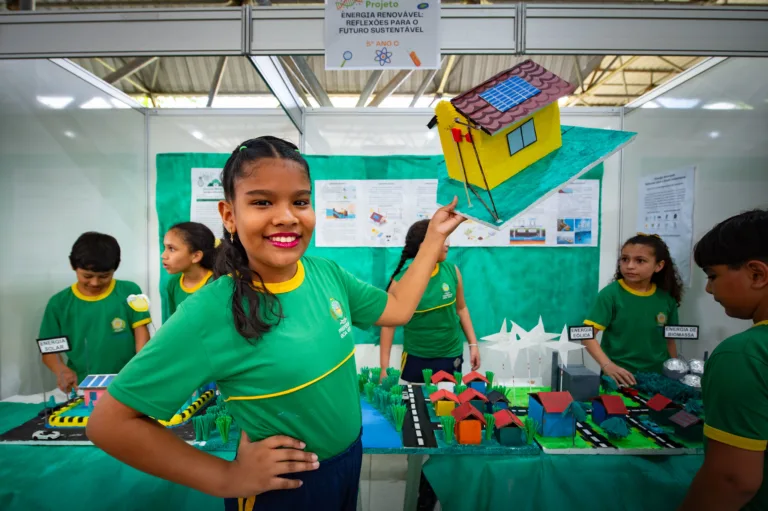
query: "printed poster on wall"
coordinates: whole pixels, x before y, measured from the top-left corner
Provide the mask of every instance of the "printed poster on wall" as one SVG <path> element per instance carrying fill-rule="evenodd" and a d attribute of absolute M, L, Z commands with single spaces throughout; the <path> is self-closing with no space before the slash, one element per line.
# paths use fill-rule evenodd
<path fill-rule="evenodd" d="M 193 168 L 191 171 L 191 191 L 190 220 L 196 222 L 202 223 L 211 229 L 215 236 L 221 237 L 223 232 L 222 221 L 218 209 L 218 204 L 224 197 L 224 192 L 222 184 L 220 180 L 221 169 L 207 168 Z"/>
<path fill-rule="evenodd" d="M 325 70 L 356 69 L 436 69 L 440 67 L 440 46 L 439 42 L 440 0 L 325 0 Z"/>
<path fill-rule="evenodd" d="M 437 179 L 423 180 L 315 180 L 315 206 L 317 218 L 315 241 L 318 247 L 402 247 L 408 228 L 417 220 L 430 218 L 437 208 L 436 199 Z M 555 247 L 596 247 L 598 239 L 600 180 L 577 180 L 525 213 L 514 218 L 502 230 L 495 230 L 469 220 L 463 222 L 450 238 L 451 245 L 466 247 L 538 246 Z"/>
<path fill-rule="evenodd" d="M 671 255 L 686 286 L 690 286 L 691 272 L 691 261 L 693 221 L 695 167 L 689 167 L 678 170 L 645 176 L 639 178 L 637 231 L 649 234 L 659 234 L 669 247 Z"/>

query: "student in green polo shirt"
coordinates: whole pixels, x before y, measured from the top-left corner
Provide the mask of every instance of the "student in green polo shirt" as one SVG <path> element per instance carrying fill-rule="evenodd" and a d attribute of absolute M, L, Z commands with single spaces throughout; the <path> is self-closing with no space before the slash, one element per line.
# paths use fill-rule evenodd
<path fill-rule="evenodd" d="M 225 198 L 218 206 L 227 233 L 218 254 L 214 273 L 221 276 L 186 300 L 156 334 L 156 338 L 114 380 L 88 420 L 88 438 L 110 454 L 136 468 L 207 493 L 225 497 L 225 509 L 278 509 L 355 510 L 362 457 L 360 401 L 355 363 L 352 326 L 395 326 L 408 322 L 416 308 L 447 237 L 465 219 L 452 211 L 457 201 L 436 211 L 418 255 L 394 292 L 387 293 L 357 279 L 332 261 L 306 255 L 315 224 L 308 164 L 294 144 L 269 136 L 246 141 L 232 152 L 221 174 Z M 169 419 L 196 387 L 211 381 L 216 383 L 232 416 L 243 431 L 236 460 L 232 463 L 194 448 L 150 419 Z"/>
<path fill-rule="evenodd" d="M 147 326 L 150 322 L 148 304 L 138 285 L 132 282 L 113 279 L 120 262 L 120 248 L 116 239 L 110 235 L 94 232 L 86 232 L 75 241 L 69 258 L 71 266 L 76 274 L 77 282 L 50 298 L 44 313 L 39 333 L 40 339 L 64 336 L 68 338 L 71 349 L 66 355 L 66 364 L 57 353 L 42 355 L 43 363 L 56 375 L 58 388 L 66 393 L 83 381 L 88 374 L 102 374 L 117 373 L 150 340 Z"/>
<path fill-rule="evenodd" d="M 701 238 L 694 250 L 694 259 L 707 275 L 706 289 L 724 309 L 727 316 L 753 322 L 750 328 L 725 340 L 717 346 L 705 365 L 702 387 L 705 416 L 704 433 L 706 440 L 704 464 L 696 475 L 680 511 L 734 510 L 765 511 L 768 507 L 768 395 L 768 210 L 756 210 L 732 217 L 720 223 Z"/>
<path fill-rule="evenodd" d="M 161 256 L 163 267 L 173 277 L 167 282 L 166 293 L 166 301 L 169 315 L 173 314 L 183 301 L 201 288 L 211 280 L 216 248 L 218 240 L 206 225 L 196 222 L 182 222 L 171 227 L 166 233 L 163 240 L 164 250 Z"/>
<path fill-rule="evenodd" d="M 664 325 L 678 325 L 678 308 L 682 298 L 683 285 L 667 246 L 659 236 L 639 233 L 624 243 L 618 263 L 614 282 L 602 289 L 585 323 L 603 331 L 601 343 L 594 339 L 584 342 L 586 349 L 599 365 L 603 374 L 610 376 L 620 385 L 632 385 L 636 383 L 633 372 L 662 372 L 663 364 L 668 358 L 677 356 L 675 341 L 664 339 Z"/>
<path fill-rule="evenodd" d="M 470 364 L 473 371 L 480 367 L 480 357 L 477 341 L 464 295 L 461 274 L 457 266 L 446 262 L 449 247 L 447 242 L 431 275 L 429 283 L 413 317 L 403 328 L 404 341 L 401 365 L 401 379 L 411 383 L 424 383 L 422 370 L 430 369 L 435 373 L 442 370 L 452 374 L 456 371 L 461 372 L 463 363 L 463 348 L 460 334 L 462 329 L 470 347 Z M 429 220 L 420 220 L 409 228 L 400 260 L 391 278 L 387 290 L 394 289 L 408 267 L 406 263 L 416 256 L 428 229 Z M 381 329 L 380 344 L 380 362 L 383 379 L 390 364 L 390 355 L 395 329 L 386 327 Z"/>

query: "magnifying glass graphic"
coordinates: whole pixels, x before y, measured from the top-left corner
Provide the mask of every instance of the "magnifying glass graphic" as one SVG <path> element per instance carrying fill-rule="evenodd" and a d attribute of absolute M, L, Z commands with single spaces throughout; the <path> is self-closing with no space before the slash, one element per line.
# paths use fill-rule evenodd
<path fill-rule="evenodd" d="M 345 63 L 351 59 L 353 55 L 351 51 L 345 51 L 343 54 L 343 59 L 344 59 L 340 66 L 340 67 L 344 67 Z"/>

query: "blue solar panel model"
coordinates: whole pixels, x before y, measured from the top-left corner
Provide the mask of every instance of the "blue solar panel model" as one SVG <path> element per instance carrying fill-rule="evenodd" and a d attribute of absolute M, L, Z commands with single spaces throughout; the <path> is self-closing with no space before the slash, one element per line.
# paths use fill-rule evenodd
<path fill-rule="evenodd" d="M 87 376 L 79 386 L 80 389 L 93 388 L 104 388 L 108 386 L 115 377 L 117 375 L 111 374 L 107 374 L 105 375 L 91 375 Z"/>
<path fill-rule="evenodd" d="M 514 76 L 480 94 L 480 97 L 486 101 L 499 111 L 505 112 L 533 97 L 541 93 L 541 91 L 518 76 Z"/>

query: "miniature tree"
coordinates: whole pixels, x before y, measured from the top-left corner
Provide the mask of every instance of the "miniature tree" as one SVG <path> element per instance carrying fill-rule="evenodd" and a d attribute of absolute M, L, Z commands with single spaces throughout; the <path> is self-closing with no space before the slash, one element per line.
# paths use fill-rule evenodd
<path fill-rule="evenodd" d="M 391 377 L 385 377 L 381 382 L 380 386 L 384 391 L 389 392 L 392 386 L 392 382 L 390 378 Z"/>
<path fill-rule="evenodd" d="M 539 426 L 538 422 L 534 419 L 529 416 L 524 419 L 524 430 L 525 440 L 527 444 L 531 444 L 534 439 Z"/>
<path fill-rule="evenodd" d="M 77 392 L 74 387 L 73 387 L 70 392 L 69 396 L 69 400 L 74 400 L 78 398 Z"/>
<path fill-rule="evenodd" d="M 214 416 L 207 414 L 204 416 L 200 417 L 201 421 L 201 432 L 202 440 L 207 442 L 210 436 L 210 432 L 212 431 L 215 421 Z"/>
<path fill-rule="evenodd" d="M 455 387 L 455 395 L 459 395 L 466 390 L 467 390 L 467 386 L 466 386 L 462 384 L 457 384 Z"/>
<path fill-rule="evenodd" d="M 432 395 L 434 393 L 438 391 L 438 387 L 436 385 L 430 384 L 428 385 L 426 385 L 426 390 L 428 395 Z"/>
<path fill-rule="evenodd" d="M 611 377 L 604 374 L 601 378 L 601 383 L 604 389 L 608 391 L 617 391 L 618 387 L 617 382 Z"/>
<path fill-rule="evenodd" d="M 374 391 L 376 386 L 374 382 L 370 381 L 365 384 L 364 389 L 366 398 L 369 403 L 373 404 L 374 400 Z"/>
<path fill-rule="evenodd" d="M 580 403 L 576 401 L 572 401 L 566 408 L 562 413 L 563 418 L 569 415 L 573 417 L 574 425 L 572 439 L 572 444 L 575 448 L 576 428 L 576 422 L 582 422 L 586 420 L 586 411 Z"/>
<path fill-rule="evenodd" d="M 232 420 L 231 416 L 220 416 L 215 421 L 217 429 L 221 437 L 224 444 L 228 442 L 229 433 Z"/>
<path fill-rule="evenodd" d="M 52 395 L 51 395 L 48 400 L 46 405 L 47 407 L 52 409 L 56 407 L 56 401 L 54 396 Z"/>
<path fill-rule="evenodd" d="M 368 379 L 365 375 L 359 374 L 358 377 L 358 386 L 360 394 L 364 394 L 365 385 L 368 383 Z"/>
<path fill-rule="evenodd" d="M 399 397 L 403 396 L 402 395 L 403 387 L 399 385 L 395 385 L 390 389 L 390 393 Z"/>
<path fill-rule="evenodd" d="M 462 382 L 462 376 L 461 372 L 454 372 L 453 375 L 456 381 L 456 385 L 460 385 Z"/>
<path fill-rule="evenodd" d="M 431 369 L 425 369 L 421 371 L 423 372 L 422 373 L 425 385 L 430 385 L 431 383 L 431 379 L 433 374 L 433 370 Z"/>
<path fill-rule="evenodd" d="M 203 436 L 202 432 L 203 428 L 202 424 L 203 420 L 204 420 L 202 416 L 196 416 L 192 418 L 193 427 L 195 434 L 195 441 L 198 442 L 202 441 Z"/>
<path fill-rule="evenodd" d="M 455 423 L 455 419 L 451 414 L 446 416 L 440 416 L 440 422 L 441 422 L 444 435 L 445 442 L 449 444 L 453 443 L 454 429 Z"/>
<path fill-rule="evenodd" d="M 220 407 L 224 407 L 225 405 L 224 397 L 221 395 L 219 395 L 216 400 L 216 405 Z"/>
<path fill-rule="evenodd" d="M 487 380 L 488 380 L 488 385 L 487 383 L 488 388 L 492 388 L 495 373 L 491 371 L 486 371 L 485 375 Z"/>
<path fill-rule="evenodd" d="M 370 377 L 370 368 L 366 366 L 363 366 L 360 370 L 360 376 L 362 376 L 365 378 L 366 382 L 369 381 Z"/>
<path fill-rule="evenodd" d="M 405 404 L 391 404 L 391 414 L 393 418 L 395 428 L 397 432 L 401 432 L 402 430 L 407 408 Z"/>
<path fill-rule="evenodd" d="M 629 430 L 624 419 L 617 417 L 612 417 L 614 418 L 607 419 L 602 422 L 600 426 L 609 438 L 614 438 L 619 439 L 626 438 L 629 434 Z"/>
<path fill-rule="evenodd" d="M 371 381 L 372 381 L 376 384 L 378 384 L 380 380 L 381 374 L 381 368 L 375 367 L 371 369 Z"/>
<path fill-rule="evenodd" d="M 489 413 L 485 413 L 484 416 L 486 422 L 485 439 L 489 441 L 492 438 L 495 424 L 495 419 L 494 415 Z"/>
<path fill-rule="evenodd" d="M 685 410 L 689 413 L 696 415 L 701 415 L 703 412 L 703 401 L 695 399 L 690 399 L 685 405 Z"/>

